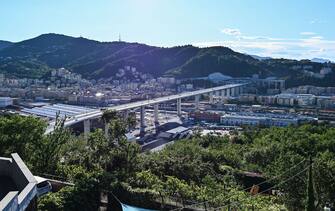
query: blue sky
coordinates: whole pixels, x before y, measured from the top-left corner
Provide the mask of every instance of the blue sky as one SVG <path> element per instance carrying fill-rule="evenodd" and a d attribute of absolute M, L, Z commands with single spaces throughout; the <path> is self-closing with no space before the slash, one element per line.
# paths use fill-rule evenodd
<path fill-rule="evenodd" d="M 191 44 L 201 47 L 219 45 L 230 47 L 236 51 L 264 56 L 291 58 L 311 58 L 318 57 L 331 59 L 335 61 L 335 0 L 28 0 L 1 0 L 0 7 L 0 40 L 19 41 L 45 33 L 51 32 L 75 36 L 81 36 L 97 40 L 106 41 L 117 40 L 120 32 L 123 41 L 147 43 L 151 45 L 168 46 Z"/>

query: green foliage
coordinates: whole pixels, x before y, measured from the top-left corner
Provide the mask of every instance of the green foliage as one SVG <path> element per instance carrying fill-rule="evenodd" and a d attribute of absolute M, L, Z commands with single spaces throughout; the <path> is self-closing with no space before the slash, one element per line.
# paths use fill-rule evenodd
<path fill-rule="evenodd" d="M 1 61 L 0 59 L 0 73 L 4 74 L 7 76 L 19 78 L 41 78 L 47 76 L 54 69 L 35 59 L 23 59 L 19 58 L 17 59 L 13 59 Z"/>
<path fill-rule="evenodd" d="M 100 200 L 100 193 L 103 184 L 101 180 L 101 174 L 97 172 L 90 173 L 84 172 L 78 172 L 75 176 L 75 184 L 76 185 L 62 188 L 59 192 L 55 193 L 50 193 L 40 198 L 38 205 L 38 210 L 46 210 L 50 211 L 55 210 L 63 210 L 67 211 L 74 210 L 97 210 L 99 206 Z"/>
<path fill-rule="evenodd" d="M 36 145 L 35 146 L 36 141 L 42 140 L 43 136 L 46 126 L 46 124 L 38 119 L 33 117 L 24 117 L 17 115 L 12 115 L 10 116 L 4 116 L 0 117 L 0 152 L 1 156 L 9 156 L 11 153 L 16 152 L 20 155 L 23 160 L 28 161 L 32 158 L 30 155 L 34 152 Z"/>
<path fill-rule="evenodd" d="M 56 170 L 57 166 L 61 159 L 61 151 L 64 144 L 69 141 L 72 137 L 69 130 L 64 128 L 64 120 L 57 117 L 55 122 L 54 131 L 40 139 L 35 139 L 32 146 L 34 150 L 33 151 L 32 161 L 34 165 L 33 166 L 33 171 L 40 173 L 54 174 Z"/>
<path fill-rule="evenodd" d="M 65 187 L 58 192 L 56 193 L 49 193 L 42 197 L 38 199 L 38 210 L 43 211 L 55 211 L 64 210 L 64 200 L 63 193 L 69 190 L 72 191 L 73 188 L 71 187 Z"/>
<path fill-rule="evenodd" d="M 163 207 L 167 204 L 181 206 L 194 203 L 200 203 L 196 208 L 206 206 L 236 209 L 275 210 L 301 210 L 308 205 L 308 201 L 317 201 L 316 209 L 320 208 L 327 202 L 335 202 L 335 176 L 335 128 L 325 124 L 321 125 L 312 125 L 292 126 L 285 128 L 245 128 L 242 133 L 233 132 L 228 136 L 221 137 L 207 136 L 203 137 L 197 136 L 190 140 L 182 140 L 168 146 L 161 151 L 153 153 L 140 153 L 140 148 L 137 144 L 126 141 L 124 134 L 126 130 L 126 123 L 117 115 L 109 118 L 109 133 L 107 138 L 101 129 L 92 132 L 87 140 L 72 136 L 68 130 L 64 129 L 62 120 L 57 121 L 55 131 L 49 135 L 44 135 L 45 123 L 40 120 L 30 117 L 10 116 L 0 117 L 0 151 L 2 156 L 7 156 L 13 152 L 18 152 L 34 173 L 51 173 L 74 183 L 74 186 L 63 188 L 60 192 L 48 194 L 39 199 L 39 210 L 96 210 L 99 205 L 99 196 L 102 191 L 109 191 L 117 194 L 124 202 L 143 206 L 143 199 L 147 200 L 147 205 L 158 209 L 157 202 Z M 246 171 L 257 172 L 270 180 L 270 184 L 281 194 L 272 196 L 260 194 L 253 196 L 244 190 L 245 186 L 244 181 Z M 307 159 L 311 154 L 314 160 L 313 171 L 308 174 L 314 176 L 308 180 L 306 176 Z M 314 183 L 314 199 L 310 193 Z M 308 195 L 310 200 L 305 200 Z"/>

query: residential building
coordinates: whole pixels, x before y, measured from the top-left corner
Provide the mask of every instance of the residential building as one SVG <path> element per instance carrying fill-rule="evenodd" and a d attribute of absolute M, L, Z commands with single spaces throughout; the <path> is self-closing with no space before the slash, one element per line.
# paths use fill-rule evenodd
<path fill-rule="evenodd" d="M 291 94 L 280 94 L 278 95 L 277 96 L 277 103 L 278 105 L 289 106 L 294 106 L 295 104 L 295 95 Z"/>

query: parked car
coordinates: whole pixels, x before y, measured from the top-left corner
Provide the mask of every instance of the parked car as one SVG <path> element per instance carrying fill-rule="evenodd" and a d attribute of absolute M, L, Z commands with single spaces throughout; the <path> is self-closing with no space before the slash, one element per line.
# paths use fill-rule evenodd
<path fill-rule="evenodd" d="M 52 186 L 48 179 L 42 177 L 36 176 L 34 176 L 37 181 L 37 197 L 39 197 L 47 193 L 52 191 Z"/>

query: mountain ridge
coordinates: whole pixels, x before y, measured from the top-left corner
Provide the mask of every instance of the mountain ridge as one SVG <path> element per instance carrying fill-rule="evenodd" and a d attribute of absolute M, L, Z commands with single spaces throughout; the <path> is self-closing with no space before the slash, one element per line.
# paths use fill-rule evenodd
<path fill-rule="evenodd" d="M 278 59 L 270 58 L 264 59 L 260 59 L 254 55 L 243 54 L 222 46 L 201 48 L 189 45 L 170 47 L 158 47 L 134 42 L 130 43 L 126 42 L 102 42 L 88 39 L 81 37 L 73 37 L 59 34 L 49 33 L 16 43 L 12 43 L 7 47 L 0 49 L 0 72 L 5 73 L 6 75 L 18 77 L 30 75 L 37 77 L 44 77 L 53 69 L 63 67 L 67 68 L 74 72 L 82 74 L 86 78 L 90 79 L 109 78 L 115 76 L 118 70 L 126 65 L 136 67 L 139 72 L 151 74 L 156 77 L 163 76 L 173 76 L 179 78 L 203 77 L 215 72 L 217 72 L 234 77 L 250 77 L 254 74 L 258 74 L 261 77 L 275 77 L 288 80 L 288 84 L 292 85 L 301 84 L 320 84 L 323 86 L 329 86 L 335 78 L 333 73 L 329 75 L 330 79 L 317 80 L 313 78 L 302 76 L 303 70 L 293 69 L 299 66 L 310 66 L 310 71 L 317 73 L 323 68 L 325 64 L 308 60 Z M 326 64 L 335 70 L 334 63 Z"/>
<path fill-rule="evenodd" d="M 0 50 L 8 47 L 13 44 L 12 42 L 3 40 L 0 40 Z"/>

